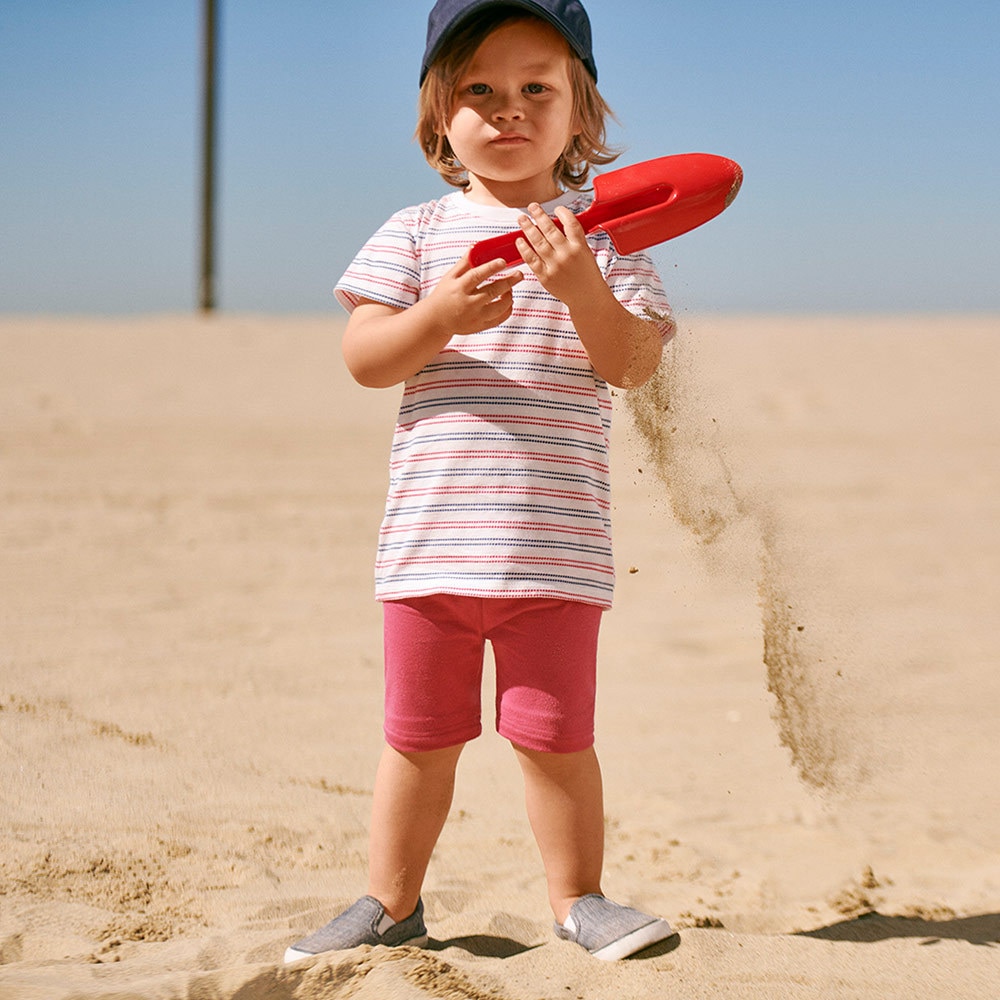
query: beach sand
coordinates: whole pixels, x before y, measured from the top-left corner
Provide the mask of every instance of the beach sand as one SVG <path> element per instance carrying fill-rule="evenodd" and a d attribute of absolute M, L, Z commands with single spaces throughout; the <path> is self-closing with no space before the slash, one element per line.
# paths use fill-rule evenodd
<path fill-rule="evenodd" d="M 1000 787 L 994 766 L 1000 719 L 1000 317 L 684 317 L 655 383 L 633 395 L 617 393 L 614 453 L 617 596 L 602 633 L 597 742 L 606 780 L 607 894 L 670 919 L 681 938 L 632 961 L 602 964 L 552 935 L 541 865 L 522 809 L 520 777 L 510 749 L 491 729 L 464 752 L 453 813 L 433 860 L 424 891 L 431 942 L 427 949 L 361 949 L 282 967 L 284 947 L 364 892 L 368 813 L 381 736 L 381 633 L 371 576 L 397 392 L 354 386 L 339 360 L 340 317 L 223 316 L 0 320 L 0 997 L 4 1000 L 238 1000 L 435 997 L 462 1000 L 634 1000 L 638 998 L 996 998 L 1000 989 Z"/>

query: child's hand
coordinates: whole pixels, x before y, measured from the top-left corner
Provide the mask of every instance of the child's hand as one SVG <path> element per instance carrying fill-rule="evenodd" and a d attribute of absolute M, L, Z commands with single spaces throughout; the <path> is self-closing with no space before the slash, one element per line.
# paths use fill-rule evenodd
<path fill-rule="evenodd" d="M 509 265 L 500 259 L 472 268 L 467 252 L 458 263 L 445 274 L 427 298 L 427 307 L 432 308 L 442 324 L 453 335 L 468 335 L 497 326 L 510 317 L 513 307 L 512 288 L 524 278 L 521 272 L 513 271 L 502 277 L 495 277 Z"/>
<path fill-rule="evenodd" d="M 556 214 L 563 226 L 561 231 L 536 202 L 527 207 L 531 216 L 522 216 L 519 221 L 525 236 L 516 242 L 523 259 L 547 291 L 570 307 L 571 311 L 586 306 L 587 297 L 607 288 L 582 227 L 572 212 L 564 206 L 556 207 Z"/>
<path fill-rule="evenodd" d="M 431 293 L 407 308 L 398 308 L 363 298 L 355 307 L 345 329 L 342 347 L 345 359 L 354 378 L 363 386 L 387 387 L 404 381 L 423 369 L 447 344 L 453 335 L 466 335 L 494 327 L 509 317 L 513 308 L 512 289 L 524 276 L 518 271 L 497 277 L 507 266 L 504 260 L 496 260 L 472 269 L 468 252 L 440 281 Z"/>
<path fill-rule="evenodd" d="M 562 232 L 537 204 L 532 204 L 520 221 L 525 236 L 516 242 L 519 252 L 545 289 L 568 307 L 573 324 L 596 373 L 613 385 L 632 389 L 643 384 L 653 374 L 662 353 L 661 331 L 656 324 L 632 314 L 614 296 L 603 276 L 578 220 L 565 206 L 557 207 L 556 214 L 563 227 Z"/>

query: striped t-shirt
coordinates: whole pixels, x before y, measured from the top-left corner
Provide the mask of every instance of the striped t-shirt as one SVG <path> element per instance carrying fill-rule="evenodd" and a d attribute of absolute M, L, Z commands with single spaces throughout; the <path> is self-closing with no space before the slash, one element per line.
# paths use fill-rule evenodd
<path fill-rule="evenodd" d="M 614 585 L 610 518 L 609 443 L 611 400 L 608 385 L 593 370 L 564 304 L 548 293 L 524 264 L 525 279 L 513 288 L 513 316 L 494 329 L 453 338 L 436 358 L 406 382 L 392 444 L 389 489 L 376 560 L 376 597 L 383 601 L 441 593 L 486 597 L 555 597 L 610 607 Z M 396 213 L 365 245 L 336 286 L 337 298 L 349 311 L 364 299 L 404 309 L 426 296 L 475 241 L 516 229 L 520 209 L 478 205 L 459 192 Z M 619 256 L 605 233 L 587 237 L 613 293 L 632 313 L 663 321 L 665 337 L 671 329 L 670 310 L 655 270 L 646 254 Z M 543 207 L 551 214 L 560 202 L 578 213 L 590 202 L 587 195 L 569 193 Z"/>

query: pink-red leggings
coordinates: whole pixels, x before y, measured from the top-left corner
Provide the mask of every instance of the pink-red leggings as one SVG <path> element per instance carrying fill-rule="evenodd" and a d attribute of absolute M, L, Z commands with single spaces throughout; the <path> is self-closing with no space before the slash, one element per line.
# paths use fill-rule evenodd
<path fill-rule="evenodd" d="M 558 753 L 578 752 L 593 745 L 597 647 L 602 609 L 596 605 L 553 599 L 519 598 L 481 598 L 443 594 L 384 602 L 385 689 L 385 734 L 388 744 L 403 753 L 442 749 L 472 740 L 481 734 L 481 691 L 485 641 L 491 641 L 496 665 L 496 727 L 501 736 L 526 749 Z"/>

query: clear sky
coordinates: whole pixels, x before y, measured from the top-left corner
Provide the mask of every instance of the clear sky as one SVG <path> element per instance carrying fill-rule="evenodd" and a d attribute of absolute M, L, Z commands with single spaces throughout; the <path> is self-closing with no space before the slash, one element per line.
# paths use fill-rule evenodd
<path fill-rule="evenodd" d="M 1000 7 L 998 0 L 585 0 L 593 24 L 601 90 L 621 120 L 611 137 L 626 148 L 619 165 L 678 152 L 703 151 L 727 155 L 744 165 L 746 184 L 732 208 L 711 223 L 654 251 L 678 311 L 990 311 L 1000 309 Z M 197 297 L 200 0 L 0 0 L 0 312 L 135 313 L 193 310 Z M 419 64 L 431 0 L 222 0 L 217 301 L 227 311 L 337 312 L 330 289 L 359 246 L 394 210 L 446 192 L 411 140 Z"/>

